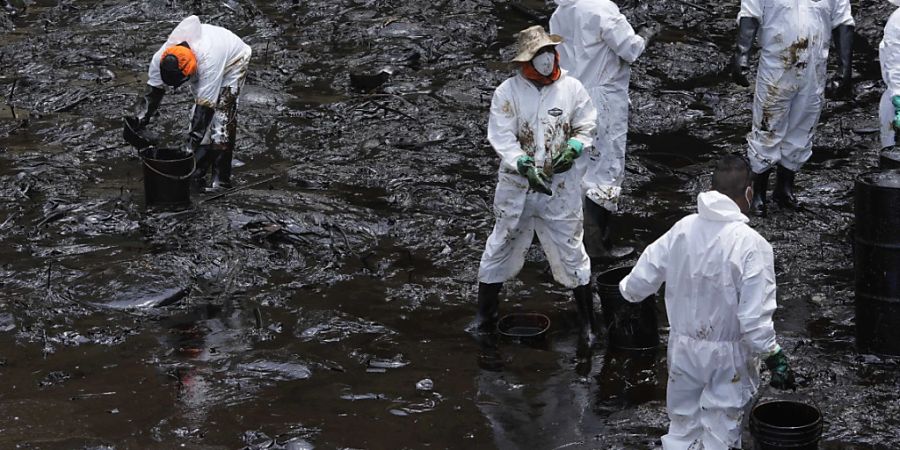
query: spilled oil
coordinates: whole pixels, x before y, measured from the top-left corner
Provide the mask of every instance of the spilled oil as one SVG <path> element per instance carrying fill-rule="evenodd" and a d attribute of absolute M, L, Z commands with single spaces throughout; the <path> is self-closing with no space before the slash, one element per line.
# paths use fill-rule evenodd
<path fill-rule="evenodd" d="M 550 16 L 550 6 L 539 1 L 450 0 L 436 3 L 353 0 L 338 2 L 73 2 L 40 0 L 0 22 L 0 95 L 10 106 L 0 105 L 0 368 L 1 447 L 64 448 L 418 448 L 423 446 L 494 448 L 653 448 L 665 430 L 665 351 L 631 354 L 578 348 L 576 311 L 567 292 L 552 283 L 539 250 L 533 248 L 521 276 L 504 287 L 501 313 L 533 310 L 549 317 L 553 326 L 541 343 L 472 337 L 462 331 L 473 316 L 477 262 L 493 221 L 490 208 L 498 164 L 484 137 L 492 89 L 505 79 L 514 32 Z M 896 360 L 858 353 L 854 345 L 851 227 L 853 178 L 877 165 L 876 135 L 852 131 L 876 122 L 880 74 L 872 62 L 889 4 L 866 0 L 857 5 L 857 101 L 827 103 L 816 138 L 814 158 L 798 178 L 801 212 L 773 210 L 768 218 L 751 222 L 774 246 L 780 295 L 775 325 L 803 383 L 796 395 L 819 406 L 825 415 L 824 448 L 890 448 L 900 440 L 900 372 Z M 693 209 L 695 195 L 708 187 L 711 164 L 721 154 L 744 151 L 753 89 L 734 86 L 723 73 L 732 52 L 736 3 L 695 0 L 691 2 L 622 2 L 621 8 L 636 24 L 652 19 L 663 23 L 661 38 L 633 67 L 628 172 L 615 238 L 642 248 Z M 121 118 L 139 94 L 150 55 L 179 20 L 190 13 L 237 31 L 255 50 L 239 113 L 237 182 L 247 185 L 278 174 L 279 178 L 177 213 L 144 210 L 140 160 L 121 140 Z M 166 96 L 153 129 L 177 142 L 184 130 L 190 102 L 184 90 Z M 387 67 L 391 75 L 373 89 L 362 93 L 351 84 L 350 70 L 377 73 Z M 789 395 L 765 390 L 767 399 Z"/>

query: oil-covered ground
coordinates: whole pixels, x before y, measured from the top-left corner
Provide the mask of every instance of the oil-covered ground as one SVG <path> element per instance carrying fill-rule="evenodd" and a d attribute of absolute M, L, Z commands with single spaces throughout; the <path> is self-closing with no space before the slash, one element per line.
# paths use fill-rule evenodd
<path fill-rule="evenodd" d="M 665 430 L 665 354 L 629 355 L 607 351 L 604 341 L 591 355 L 576 356 L 575 308 L 568 292 L 552 284 L 537 246 L 518 281 L 506 284 L 501 311 L 532 310 L 550 315 L 554 326 L 543 345 L 477 341 L 463 330 L 474 313 L 477 262 L 493 221 L 490 209 L 498 161 L 484 137 L 492 89 L 508 76 L 513 32 L 546 19 L 554 5 L 480 0 L 201 1 L 35 0 L 0 15 L 0 228 L 0 448 L 426 448 L 654 448 Z M 820 406 L 825 416 L 824 448 L 896 449 L 900 438 L 900 368 L 897 361 L 856 351 L 851 230 L 854 177 L 877 165 L 877 103 L 882 89 L 876 51 L 891 5 L 883 0 L 853 1 L 857 32 L 854 99 L 827 103 L 815 141 L 814 157 L 798 177 L 802 212 L 774 211 L 751 224 L 774 245 L 779 288 L 776 328 L 800 376 L 801 388 L 791 395 L 764 390 L 764 397 L 800 398 Z M 634 65 L 627 183 L 616 238 L 641 249 L 694 208 L 695 195 L 708 187 L 711 164 L 721 154 L 743 151 L 753 91 L 733 85 L 724 73 L 734 45 L 736 0 L 621 2 L 634 25 L 651 19 L 663 24 L 661 39 Z M 121 140 L 121 121 L 143 88 L 149 58 L 180 19 L 192 13 L 233 30 L 254 48 L 251 69 L 241 100 L 236 176 L 239 186 L 262 182 L 224 197 L 198 196 L 188 212 L 145 211 L 140 158 Z M 184 88 L 166 97 L 153 128 L 176 144 L 186 128 L 191 98 Z"/>

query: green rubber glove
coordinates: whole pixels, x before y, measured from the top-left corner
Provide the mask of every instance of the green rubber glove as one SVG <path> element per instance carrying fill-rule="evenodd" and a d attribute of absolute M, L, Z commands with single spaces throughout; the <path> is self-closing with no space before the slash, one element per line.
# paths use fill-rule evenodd
<path fill-rule="evenodd" d="M 771 378 L 770 385 L 777 389 L 784 390 L 791 389 L 796 390 L 796 386 L 794 374 L 789 365 L 788 360 L 782 349 L 779 348 L 776 352 L 765 359 L 765 363 L 771 374 Z"/>
<path fill-rule="evenodd" d="M 533 158 L 527 155 L 523 155 L 517 159 L 517 171 L 528 179 L 530 188 L 535 191 L 548 195 L 552 195 L 549 178 L 543 171 L 539 170 L 535 167 L 535 162 Z"/>
<path fill-rule="evenodd" d="M 576 159 L 581 156 L 583 148 L 583 143 L 573 138 L 568 140 L 566 148 L 555 157 L 553 158 L 552 165 L 553 173 L 563 173 L 571 169 Z"/>
<path fill-rule="evenodd" d="M 895 116 L 892 121 L 892 125 L 894 129 L 900 131 L 900 95 L 892 96 L 891 100 L 895 110 Z"/>

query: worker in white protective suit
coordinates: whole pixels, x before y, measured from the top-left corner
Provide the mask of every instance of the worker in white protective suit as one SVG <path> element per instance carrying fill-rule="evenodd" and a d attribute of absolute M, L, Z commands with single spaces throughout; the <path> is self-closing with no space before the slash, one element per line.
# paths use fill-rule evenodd
<path fill-rule="evenodd" d="M 771 385 L 781 389 L 795 388 L 794 377 L 784 353 L 777 343 L 772 318 L 776 305 L 776 288 L 773 252 L 769 243 L 746 224 L 750 220 L 745 216 L 753 195 L 749 165 L 741 157 L 730 155 L 719 161 L 713 175 L 713 190 L 698 195 L 698 213 L 683 218 L 661 237 L 646 248 L 633 269 L 620 283 L 620 292 L 629 302 L 638 302 L 655 292 L 665 283 L 665 300 L 670 328 L 667 358 L 668 366 L 667 409 L 670 420 L 669 433 L 662 437 L 663 449 L 687 449 L 726 450 L 730 447 L 741 448 L 741 419 L 759 385 L 759 355 L 763 357 L 772 374 Z"/>
<path fill-rule="evenodd" d="M 616 4 L 609 0 L 555 0 L 558 6 L 550 20 L 550 32 L 562 36 L 565 41 L 557 48 L 560 55 L 560 64 L 568 73 L 581 81 L 587 89 L 598 112 L 594 142 L 587 156 L 588 163 L 582 184 L 585 194 L 585 243 L 591 257 L 622 257 L 632 252 L 632 248 L 612 248 L 609 236 L 611 214 L 617 211 L 617 204 L 625 174 L 626 143 L 628 128 L 629 102 L 628 91 L 632 64 L 642 53 L 659 28 L 655 25 L 644 27 L 637 35 Z"/>
<path fill-rule="evenodd" d="M 812 139 L 820 116 L 827 84 L 830 95 L 847 96 L 851 92 L 852 54 L 854 23 L 849 0 L 742 0 L 738 19 L 738 34 L 733 76 L 737 83 L 748 87 L 749 53 L 758 29 L 761 49 L 753 108 L 752 131 L 747 135 L 748 147 L 747 154 L 755 175 L 754 186 L 755 197 L 751 206 L 751 213 L 763 217 L 767 211 L 766 191 L 770 172 L 777 166 L 776 185 L 772 198 L 783 208 L 796 208 L 798 203 L 794 193 L 794 177 L 812 154 Z M 826 84 L 826 64 L 832 39 L 836 46 L 840 64 L 838 76 Z"/>
<path fill-rule="evenodd" d="M 885 27 L 883 37 L 879 47 L 879 56 L 882 74 L 886 88 L 881 98 L 879 112 L 882 148 L 893 147 L 896 143 L 895 134 L 900 128 L 900 13 L 898 8 L 890 16 Z M 888 0 L 893 5 L 900 6 L 900 0 Z"/>
<path fill-rule="evenodd" d="M 205 187 L 205 172 L 213 165 L 213 187 L 231 187 L 231 168 L 237 128 L 236 110 L 239 93 L 244 82 L 251 55 L 251 47 L 243 42 L 238 36 L 225 28 L 201 23 L 198 17 L 191 15 L 176 26 L 160 49 L 154 54 L 149 64 L 147 89 L 135 119 L 141 129 L 145 127 L 157 111 L 165 93 L 165 86 L 177 87 L 189 80 L 195 99 L 186 146 L 186 150 L 193 153 L 197 164 L 194 176 L 196 182 Z"/>
<path fill-rule="evenodd" d="M 591 341 L 598 330 L 593 307 L 593 297 L 590 285 L 590 262 L 583 245 L 583 220 L 580 184 L 584 171 L 582 154 L 591 144 L 597 114 L 583 85 L 560 68 L 556 46 L 563 41 L 558 35 L 548 35 L 541 26 L 533 26 L 517 34 L 517 54 L 512 61 L 519 65 L 518 74 L 504 81 L 496 90 L 492 99 L 488 129 L 488 140 L 501 159 L 494 201 L 495 225 L 487 241 L 479 268 L 478 311 L 476 323 L 481 330 L 488 329 L 496 322 L 499 293 L 503 282 L 516 276 L 522 267 L 533 237 L 537 234 L 551 268 L 554 279 L 565 287 L 573 289 L 585 336 Z"/>

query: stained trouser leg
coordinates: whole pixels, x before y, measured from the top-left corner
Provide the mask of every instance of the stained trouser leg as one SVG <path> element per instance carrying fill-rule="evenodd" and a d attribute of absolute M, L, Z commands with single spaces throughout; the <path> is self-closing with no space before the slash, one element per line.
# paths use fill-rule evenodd
<path fill-rule="evenodd" d="M 233 152 L 235 147 L 237 123 L 236 113 L 238 88 L 232 87 L 223 87 L 220 93 L 215 121 L 211 138 L 214 144 L 215 154 L 215 162 L 213 168 L 213 187 L 229 188 L 232 186 L 231 179 Z"/>
<path fill-rule="evenodd" d="M 800 91 L 792 100 L 790 108 L 788 130 L 782 144 L 782 154 L 776 174 L 776 187 L 773 193 L 773 198 L 780 206 L 788 208 L 797 208 L 799 203 L 794 193 L 795 176 L 812 155 L 812 142 L 821 113 L 824 102 L 824 97 L 819 88 L 819 84 L 813 80 L 817 77 L 813 76 L 802 85 Z M 825 71 L 823 67 L 817 70 Z"/>

